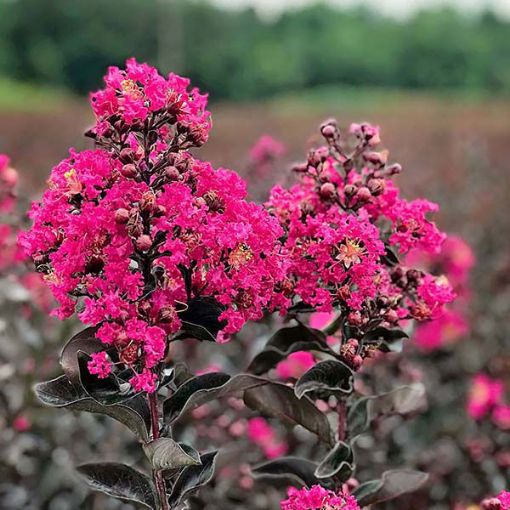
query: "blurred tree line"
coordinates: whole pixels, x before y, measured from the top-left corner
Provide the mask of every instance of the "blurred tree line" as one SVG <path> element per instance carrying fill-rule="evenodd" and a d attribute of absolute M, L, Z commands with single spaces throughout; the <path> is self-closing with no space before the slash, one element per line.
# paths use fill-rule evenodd
<path fill-rule="evenodd" d="M 108 64 L 120 64 L 131 55 L 158 65 L 165 70 L 174 69 L 191 77 L 193 81 L 211 92 L 213 98 L 246 99 L 326 84 L 335 84 L 437 89 L 442 88 L 501 92 L 510 90 L 510 22 L 497 17 L 489 10 L 477 16 L 469 16 L 448 8 L 421 11 L 408 20 L 400 21 L 382 16 L 364 9 L 343 10 L 319 4 L 288 12 L 271 21 L 261 20 L 252 9 L 231 11 L 212 6 L 204 1 L 184 0 L 0 0 L 0 74 L 26 81 L 63 86 L 80 93 L 96 88 Z"/>

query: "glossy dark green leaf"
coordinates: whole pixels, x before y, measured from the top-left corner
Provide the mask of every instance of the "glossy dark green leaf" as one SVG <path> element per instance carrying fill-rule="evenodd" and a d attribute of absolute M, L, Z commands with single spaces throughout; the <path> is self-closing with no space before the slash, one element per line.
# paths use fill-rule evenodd
<path fill-rule="evenodd" d="M 299 378 L 295 385 L 294 390 L 297 397 L 301 398 L 307 393 L 317 391 L 334 394 L 347 395 L 353 392 L 353 372 L 347 365 L 340 361 L 334 360 L 327 360 L 318 363 Z"/>
<path fill-rule="evenodd" d="M 403 469 L 405 470 L 394 470 L 383 473 L 381 480 L 373 480 L 360 485 L 352 492 L 361 507 L 375 504 L 394 499 L 406 494 L 414 492 L 424 486 L 428 479 L 428 475 L 424 472 Z"/>
<path fill-rule="evenodd" d="M 282 458 L 273 460 L 257 465 L 252 468 L 252 473 L 257 477 L 283 478 L 294 482 L 300 485 L 304 485 L 309 487 L 322 483 L 314 474 L 317 467 L 317 464 L 306 459 L 297 457 L 284 457 Z"/>
<path fill-rule="evenodd" d="M 352 449 L 347 443 L 340 441 L 335 446 L 320 463 L 315 470 L 315 476 L 320 479 L 336 477 L 334 478 L 341 482 L 344 482 L 350 478 L 354 471 L 354 458 Z"/>
<path fill-rule="evenodd" d="M 332 435 L 330 426 L 327 418 L 306 396 L 299 400 L 294 393 L 293 389 L 283 384 L 272 382 L 269 384 L 246 390 L 244 394 L 244 400 L 247 406 L 257 411 L 266 416 L 277 418 L 286 423 L 292 425 L 300 425 L 317 435 L 321 440 L 332 445 Z"/>
<path fill-rule="evenodd" d="M 150 428 L 150 412 L 146 400 L 143 395 L 139 394 L 114 405 L 103 405 L 93 399 L 79 386 L 73 385 L 66 376 L 63 375 L 55 379 L 34 385 L 34 391 L 39 400 L 47 406 L 56 407 L 107 415 L 126 425 L 142 441 L 147 441 Z"/>
<path fill-rule="evenodd" d="M 201 487 L 209 482 L 214 476 L 216 458 L 218 451 L 207 453 L 200 456 L 201 464 L 199 465 L 189 466 L 183 469 L 176 481 L 173 487 L 169 500 L 171 508 L 176 508 L 182 503 L 191 495 Z"/>
<path fill-rule="evenodd" d="M 172 423 L 184 414 L 212 400 L 224 397 L 235 393 L 266 384 L 269 382 L 265 379 L 247 374 L 242 374 L 232 377 L 223 373 L 213 373 L 201 375 L 189 380 L 179 387 L 175 393 L 164 402 L 163 406 L 163 410 L 166 423 Z"/>
<path fill-rule="evenodd" d="M 155 470 L 159 470 L 174 469 L 186 466 L 197 465 L 201 463 L 197 452 L 189 450 L 192 447 L 183 448 L 180 444 L 169 438 L 160 438 L 143 445 L 144 451 Z"/>
<path fill-rule="evenodd" d="M 422 410 L 426 407 L 426 402 L 425 389 L 422 383 L 398 388 L 390 392 L 375 396 L 365 397 L 358 399 L 351 407 L 348 414 L 348 429 L 350 437 L 353 438 L 367 430 L 373 420 L 379 416 L 384 416 L 399 415 L 405 417 L 415 414 Z"/>
<path fill-rule="evenodd" d="M 335 357 L 335 354 L 327 344 L 325 335 L 321 331 L 299 324 L 299 325 L 280 329 L 269 339 L 263 351 L 258 354 L 252 361 L 248 367 L 247 371 L 256 375 L 260 375 L 272 369 L 281 361 L 286 358 L 292 353 L 299 351 L 318 351 L 327 353 Z"/>
<path fill-rule="evenodd" d="M 151 480 L 145 475 L 129 466 L 116 463 L 99 463 L 95 464 L 85 464 L 78 467 L 77 471 L 91 489 L 101 492 L 118 499 L 125 501 L 139 503 L 149 508 L 154 509 L 156 505 L 156 498 L 154 488 Z"/>

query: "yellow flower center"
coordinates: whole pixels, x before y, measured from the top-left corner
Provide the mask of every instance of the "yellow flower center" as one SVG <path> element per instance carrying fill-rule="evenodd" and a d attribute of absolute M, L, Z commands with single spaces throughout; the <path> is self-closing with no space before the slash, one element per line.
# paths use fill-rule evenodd
<path fill-rule="evenodd" d="M 249 247 L 245 243 L 241 243 L 230 253 L 229 258 L 229 263 L 233 268 L 238 269 L 242 266 L 248 262 L 253 259 L 253 253 Z"/>

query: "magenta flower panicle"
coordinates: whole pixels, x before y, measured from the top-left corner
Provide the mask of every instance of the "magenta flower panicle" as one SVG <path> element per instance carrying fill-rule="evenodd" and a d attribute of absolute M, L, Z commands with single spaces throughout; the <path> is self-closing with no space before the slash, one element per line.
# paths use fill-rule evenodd
<path fill-rule="evenodd" d="M 377 345 L 364 345 L 360 341 L 367 332 L 377 327 L 396 328 L 410 319 L 424 321 L 440 317 L 446 304 L 454 300 L 455 294 L 445 275 L 435 276 L 417 268 L 407 266 L 399 258 L 413 249 L 438 254 L 446 237 L 429 218 L 429 214 L 438 211 L 437 205 L 422 199 L 410 201 L 403 198 L 391 178 L 401 171 L 400 164 L 388 164 L 388 151 L 375 151 L 380 142 L 379 128 L 368 124 L 353 124 L 350 130 L 355 139 L 353 144 L 339 131 L 335 120 L 329 120 L 320 127 L 327 144 L 310 151 L 306 162 L 296 165 L 294 169 L 298 175 L 298 183 L 288 189 L 278 186 L 273 187 L 267 207 L 279 220 L 285 233 L 283 251 L 288 261 L 287 279 L 284 284 L 289 298 L 282 306 L 292 310 L 298 302 L 319 312 L 339 312 L 346 320 L 354 337 L 341 347 L 346 350 L 344 361 L 354 369 L 359 368 L 363 359 L 376 351 Z"/>
<path fill-rule="evenodd" d="M 281 502 L 281 510 L 361 510 L 354 497 L 346 493 L 336 493 L 326 489 L 316 484 L 309 489 L 305 488 L 299 489 L 292 487 L 288 489 L 288 499 Z"/>
<path fill-rule="evenodd" d="M 189 81 L 173 74 L 164 79 L 154 68 L 129 59 L 125 70 L 110 68 L 105 79 L 105 88 L 90 96 L 97 121 L 90 134 L 96 140 L 96 150 L 71 151 L 69 156 L 53 168 L 42 201 L 33 205 L 30 214 L 34 226 L 20 237 L 20 245 L 42 273 L 60 306 L 54 313 L 63 320 L 77 311 L 82 322 L 96 328 L 96 336 L 107 349 L 114 348 L 121 364 L 133 371 L 131 385 L 138 390 L 154 391 L 157 377 L 150 375 L 167 355 L 168 343 L 181 328 L 184 320 L 195 322 L 191 315 L 197 307 L 209 306 L 217 321 L 211 333 L 220 342 L 240 330 L 247 320 L 256 320 L 280 303 L 286 266 L 277 241 L 283 231 L 277 220 L 260 206 L 246 200 L 246 186 L 242 179 L 230 170 L 218 169 L 192 156 L 188 149 L 206 140 L 210 122 L 206 98 L 195 89 L 188 91 Z M 92 372 L 104 378 L 109 370 L 97 354 L 88 364 Z M 118 364 L 109 367 L 116 371 Z"/>

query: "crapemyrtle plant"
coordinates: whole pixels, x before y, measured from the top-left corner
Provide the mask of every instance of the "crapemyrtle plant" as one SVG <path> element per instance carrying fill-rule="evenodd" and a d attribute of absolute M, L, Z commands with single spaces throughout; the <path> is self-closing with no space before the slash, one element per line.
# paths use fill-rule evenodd
<path fill-rule="evenodd" d="M 378 151 L 379 129 L 368 124 L 354 124 L 346 135 L 330 120 L 321 127 L 324 145 L 309 152 L 306 162 L 295 166 L 300 181 L 289 189 L 275 186 L 265 207 L 246 200 L 246 185 L 237 174 L 200 160 L 193 153 L 207 140 L 211 124 L 206 97 L 190 87 L 188 80 L 173 74 L 165 78 L 153 68 L 130 59 L 123 70 L 112 66 L 105 78 L 105 88 L 90 96 L 96 122 L 86 135 L 94 141 L 94 149 L 75 151 L 53 168 L 43 199 L 31 209 L 32 228 L 20 237 L 20 246 L 33 260 L 60 306 L 54 313 L 62 320 L 76 314 L 85 327 L 65 344 L 59 360 L 65 374 L 35 386 L 36 395 L 47 405 L 107 415 L 127 426 L 138 438 L 150 466 L 150 477 L 132 466 L 108 462 L 80 465 L 77 470 L 92 488 L 120 499 L 163 510 L 182 507 L 203 508 L 194 492 L 213 479 L 218 451 L 192 447 L 179 420 L 191 415 L 188 426 L 199 425 L 201 405 L 229 396 L 232 409 L 242 412 L 247 408 L 262 416 L 250 418 L 247 432 L 252 442 L 263 446 L 268 461 L 251 469 L 255 476 L 298 485 L 280 505 L 285 510 L 324 508 L 351 510 L 411 492 L 426 482 L 425 473 L 396 469 L 360 485 L 355 478 L 355 441 L 375 422 L 391 415 L 410 416 L 423 404 L 423 390 L 409 385 L 378 396 L 356 392 L 354 376 L 368 360 L 395 348 L 412 333 L 414 322 L 437 318 L 455 295 L 447 279 L 407 265 L 403 258 L 413 248 L 438 253 L 446 236 L 426 217 L 438 207 L 427 200 L 406 201 L 391 178 L 402 170 L 398 164 L 388 164 L 388 151 Z M 178 357 L 194 357 L 196 341 L 224 344 L 250 320 L 272 325 L 283 322 L 285 326 L 273 332 L 263 349 L 247 363 L 246 371 L 229 374 L 215 370 L 194 375 Z M 310 458 L 284 455 L 288 448 L 263 418 L 308 431 L 317 443 Z"/>

